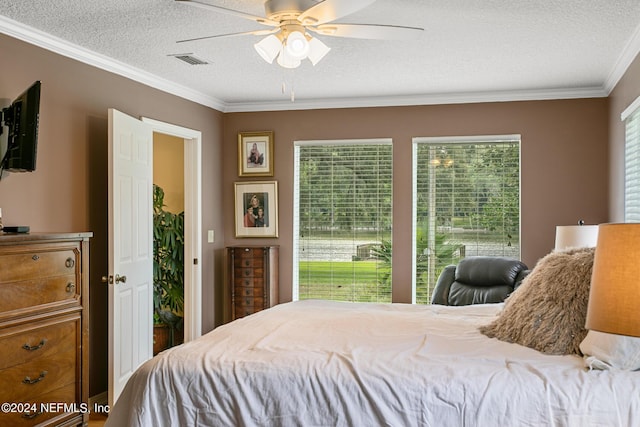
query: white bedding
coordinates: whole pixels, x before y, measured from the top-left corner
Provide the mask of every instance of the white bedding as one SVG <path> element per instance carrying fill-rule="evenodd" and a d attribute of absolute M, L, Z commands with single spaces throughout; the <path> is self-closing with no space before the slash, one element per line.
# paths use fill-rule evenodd
<path fill-rule="evenodd" d="M 457 307 L 398 304 L 361 304 L 320 301 L 301 301 L 280 305 L 223 326 L 196 340 L 166 351 L 146 363 L 132 376 L 109 416 L 107 426 L 380 426 L 608 426 L 640 426 L 640 372 L 588 371 L 578 356 L 549 356 L 525 347 L 488 338 L 477 332 L 477 327 L 494 319 L 502 304 L 492 304 Z"/>

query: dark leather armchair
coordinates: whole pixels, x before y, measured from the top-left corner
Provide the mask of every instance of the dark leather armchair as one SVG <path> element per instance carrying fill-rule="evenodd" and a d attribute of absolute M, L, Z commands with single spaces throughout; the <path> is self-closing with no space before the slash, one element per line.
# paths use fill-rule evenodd
<path fill-rule="evenodd" d="M 450 305 L 457 306 L 464 305 L 502 302 L 518 287 L 529 272 L 528 267 L 520 261 L 512 258 L 484 256 L 463 258 L 457 266 L 451 265 L 444 268 L 437 281 L 432 296 L 431 304 Z"/>

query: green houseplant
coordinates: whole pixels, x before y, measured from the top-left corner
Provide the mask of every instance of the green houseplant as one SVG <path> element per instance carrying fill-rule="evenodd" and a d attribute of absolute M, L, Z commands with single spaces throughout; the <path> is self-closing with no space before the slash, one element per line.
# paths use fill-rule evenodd
<path fill-rule="evenodd" d="M 184 312 L 184 212 L 177 214 L 164 210 L 164 189 L 154 184 L 153 189 L 153 246 L 154 324 L 164 324 L 169 326 L 170 330 L 169 346 L 176 344 L 174 338 L 176 329 L 182 329 Z"/>

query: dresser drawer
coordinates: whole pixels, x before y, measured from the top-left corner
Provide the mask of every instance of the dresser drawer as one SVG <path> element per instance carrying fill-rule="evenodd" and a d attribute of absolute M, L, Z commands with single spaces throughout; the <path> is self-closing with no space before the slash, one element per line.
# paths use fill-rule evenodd
<path fill-rule="evenodd" d="M 252 307 L 235 307 L 235 312 L 234 310 L 235 318 L 239 318 L 251 315 L 259 311 Z"/>
<path fill-rule="evenodd" d="M 78 379 L 77 358 L 76 346 L 63 349 L 47 358 L 41 358 L 5 369 L 0 374 L 0 402 L 23 402 L 35 399 L 39 396 L 70 384 L 75 384 Z"/>
<path fill-rule="evenodd" d="M 22 253 L 0 253 L 0 283 L 21 281 L 60 276 L 71 275 L 75 274 L 78 261 L 79 251 L 70 248 L 58 249 L 52 248 L 49 250 L 45 249 L 39 250 L 26 251 Z"/>
<path fill-rule="evenodd" d="M 235 289 L 235 292 L 236 298 L 241 299 L 239 298 L 246 297 L 264 297 L 264 291 L 263 287 L 240 287 Z"/>
<path fill-rule="evenodd" d="M 261 247 L 251 248 L 244 248 L 241 247 L 233 249 L 235 254 L 236 259 L 252 259 L 250 258 L 258 259 L 262 259 L 264 256 L 265 249 Z"/>
<path fill-rule="evenodd" d="M 28 426 L 34 426 L 52 418 L 62 416 L 65 408 L 61 405 L 49 406 L 51 405 L 41 406 L 42 403 L 47 404 L 51 403 L 60 404 L 67 404 L 67 409 L 71 411 L 84 411 L 85 408 L 80 406 L 78 402 L 76 384 L 68 384 L 63 387 L 41 395 L 23 402 L 10 402 L 13 403 L 26 403 L 27 410 L 23 412 L 0 413 L 0 426 L 13 426 L 17 427 Z M 71 413 L 64 419 L 67 419 L 77 415 L 77 413 Z"/>
<path fill-rule="evenodd" d="M 262 297 L 237 297 L 235 304 L 235 309 L 236 313 L 243 313 L 243 315 L 252 314 L 265 309 L 265 299 Z"/>
<path fill-rule="evenodd" d="M 235 276 L 240 278 L 263 277 L 264 277 L 264 269 L 262 268 L 244 268 L 238 269 L 239 268 L 235 269 Z"/>
<path fill-rule="evenodd" d="M 261 277 L 240 277 L 235 279 L 234 285 L 236 288 L 259 287 L 261 288 L 264 287 L 265 280 Z"/>
<path fill-rule="evenodd" d="M 74 349 L 78 342 L 80 335 L 80 315 L 60 316 L 27 324 L 23 326 L 4 329 L 0 329 L 0 371 L 21 364 L 29 363 L 40 359 L 48 360 L 58 353 Z"/>
<path fill-rule="evenodd" d="M 254 268 L 258 267 L 263 268 L 264 262 L 262 257 L 236 257 L 234 261 L 235 268 Z"/>
<path fill-rule="evenodd" d="M 47 305 L 80 305 L 80 286 L 78 286 L 75 275 L 61 276 L 15 282 L 4 283 L 0 283 L 0 302 L 0 317 L 4 317 L 11 312 L 23 309 L 29 309 L 29 311 L 35 311 L 41 309 Z"/>
<path fill-rule="evenodd" d="M 241 307 L 250 307 L 260 309 L 264 309 L 264 298 L 260 297 L 245 297 L 239 296 L 236 300 L 236 308 Z"/>

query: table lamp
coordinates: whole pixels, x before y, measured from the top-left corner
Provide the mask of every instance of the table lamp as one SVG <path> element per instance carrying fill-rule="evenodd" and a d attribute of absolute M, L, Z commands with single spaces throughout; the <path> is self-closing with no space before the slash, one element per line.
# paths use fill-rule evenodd
<path fill-rule="evenodd" d="M 571 248 L 594 247 L 596 246 L 598 233 L 598 225 L 584 225 L 584 221 L 579 221 L 578 225 L 562 226 L 556 226 L 555 251 L 561 251 Z"/>
<path fill-rule="evenodd" d="M 620 224 L 600 224 L 598 232 L 597 244 L 595 253 L 586 321 L 586 329 L 627 336 L 640 337 L 640 223 L 622 223 Z"/>

